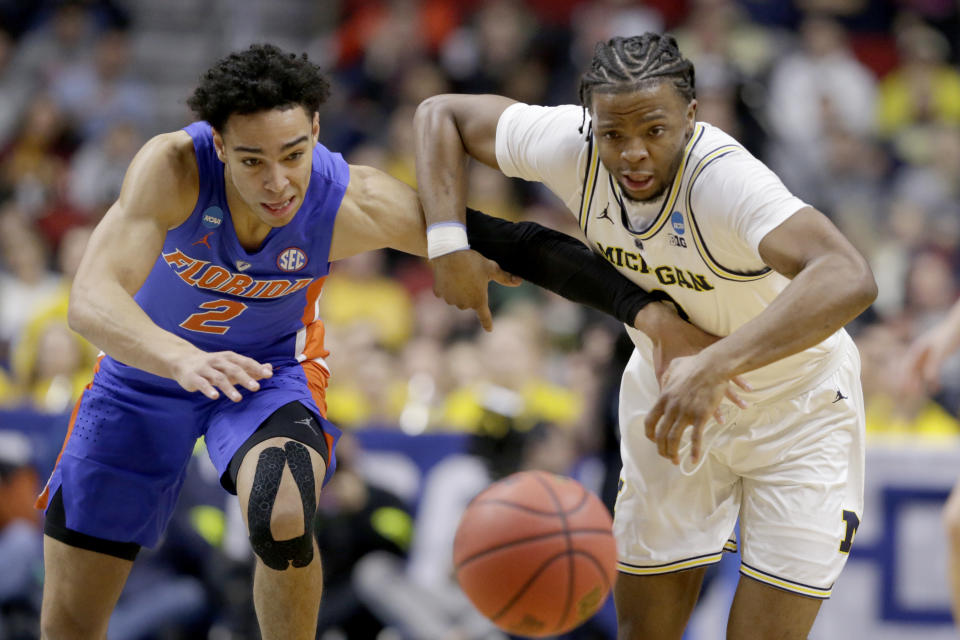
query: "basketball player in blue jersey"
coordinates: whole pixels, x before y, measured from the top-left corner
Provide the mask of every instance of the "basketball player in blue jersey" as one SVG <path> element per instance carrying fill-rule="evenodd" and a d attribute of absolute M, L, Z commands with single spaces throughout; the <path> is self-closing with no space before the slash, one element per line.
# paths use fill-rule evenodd
<path fill-rule="evenodd" d="M 349 165 L 318 143 L 318 110 L 328 94 L 328 83 L 313 63 L 264 44 L 224 58 L 206 73 L 188 103 L 203 121 L 150 140 L 131 162 L 120 196 L 95 230 L 74 282 L 69 311 L 70 325 L 104 351 L 96 372 L 73 412 L 66 442 L 37 506 L 46 510 L 44 553 L 46 568 L 41 623 L 43 639 L 101 639 L 139 548 L 157 543 L 174 507 L 194 443 L 202 435 L 225 488 L 237 495 L 255 556 L 254 601 L 263 639 L 314 639 L 323 575 L 312 532 L 317 496 L 334 469 L 337 429 L 325 419 L 324 392 L 328 375 L 317 301 L 331 261 L 386 246 L 418 255 L 426 255 L 422 212 L 415 191 L 375 169 Z M 678 349 L 715 340 L 684 322 L 664 304 L 648 304 L 667 296 L 646 294 L 573 239 L 533 225 L 512 225 L 471 212 L 471 243 L 526 278 L 641 327 L 675 323 Z M 482 277 L 510 285 L 518 282 L 489 259 L 469 265 Z M 487 329 L 491 319 L 484 298 L 473 305 Z"/>
<path fill-rule="evenodd" d="M 660 336 L 627 327 L 636 348 L 623 375 L 619 411 L 623 466 L 614 523 L 619 559 L 615 592 L 620 640 L 680 640 L 698 595 L 706 565 L 718 562 L 739 519 L 742 575 L 730 613 L 727 637 L 732 640 L 805 639 L 846 560 L 862 512 L 864 419 L 856 348 L 842 327 L 875 299 L 876 285 L 866 261 L 822 214 L 793 196 L 772 172 L 720 129 L 697 120 L 693 68 L 672 37 L 651 33 L 600 43 L 580 86 L 581 105 L 549 107 L 522 104 L 501 96 L 439 95 L 420 104 L 415 119 L 418 184 L 428 226 L 428 241 L 449 247 L 468 242 L 462 226 L 467 155 L 511 176 L 544 183 L 571 210 L 592 247 L 641 288 L 666 290 L 697 327 L 723 338 L 695 354 L 673 359 L 665 369 L 658 355 Z M 478 256 L 462 250 L 432 259 L 436 290 L 449 302 L 472 307 L 487 284 L 468 277 Z M 737 376 L 743 376 L 742 404 L 724 402 L 723 397 Z"/>

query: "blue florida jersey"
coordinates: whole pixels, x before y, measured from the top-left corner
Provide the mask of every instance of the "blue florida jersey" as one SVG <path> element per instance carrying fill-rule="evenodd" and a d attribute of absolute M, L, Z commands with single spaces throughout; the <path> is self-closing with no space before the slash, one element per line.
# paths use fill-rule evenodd
<path fill-rule="evenodd" d="M 239 243 L 227 204 L 223 163 L 216 157 L 210 124 L 198 121 L 185 128 L 193 139 L 199 173 L 199 198 L 189 219 L 167 232 L 162 252 L 143 285 L 133 298 L 156 324 L 207 351 L 231 350 L 276 367 L 312 362 L 324 366 L 323 326 L 318 316 L 318 298 L 329 268 L 329 253 L 335 218 L 349 181 L 349 168 L 341 156 L 318 144 L 313 148 L 311 179 L 301 207 L 288 225 L 271 229 L 258 250 L 249 253 Z M 124 378 L 165 385 L 170 382 L 105 357 L 99 366 Z"/>

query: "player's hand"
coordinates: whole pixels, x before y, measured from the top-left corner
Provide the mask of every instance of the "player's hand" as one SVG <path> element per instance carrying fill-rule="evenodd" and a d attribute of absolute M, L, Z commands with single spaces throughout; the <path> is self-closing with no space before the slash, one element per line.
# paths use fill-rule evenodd
<path fill-rule="evenodd" d="M 179 360 L 174 367 L 173 377 L 186 391 L 198 391 L 211 399 L 217 399 L 221 391 L 234 402 L 238 402 L 243 398 L 235 386 L 240 385 L 251 391 L 257 391 L 260 387 L 259 380 L 271 377 L 273 372 L 271 363 L 262 364 L 251 358 L 229 351 L 213 352 L 197 351 Z"/>
<path fill-rule="evenodd" d="M 716 413 L 730 383 L 730 377 L 719 367 L 701 355 L 674 358 L 661 378 L 661 392 L 645 421 L 645 431 L 647 438 L 656 443 L 660 455 L 669 459 L 675 464 L 679 464 L 679 447 L 682 435 L 689 426 L 693 428 L 691 440 L 691 459 L 695 462 L 700 459 L 702 432 L 711 414 L 717 416 L 720 423 L 724 420 Z"/>
<path fill-rule="evenodd" d="M 675 359 L 700 353 L 705 348 L 720 340 L 720 337 L 704 331 L 692 324 L 683 320 L 673 309 L 671 305 L 657 302 L 646 306 L 640 313 L 635 321 L 635 327 L 649 335 L 653 344 L 653 353 L 655 373 L 662 390 L 664 385 L 663 377 L 669 366 Z M 750 385 L 740 376 L 734 376 L 726 386 L 724 394 L 729 400 L 742 409 L 747 408 L 747 404 L 737 394 L 734 385 L 746 391 L 752 391 Z M 723 422 L 722 416 L 717 410 L 713 415 L 719 422 Z M 646 314 L 641 321 L 640 314 Z"/>
<path fill-rule="evenodd" d="M 940 384 L 940 373 L 944 362 L 954 349 L 954 332 L 945 322 L 919 338 L 908 349 L 901 372 L 901 386 L 904 390 L 912 393 L 933 392 L 938 391 Z"/>
<path fill-rule="evenodd" d="M 493 326 L 492 316 L 488 304 L 488 284 L 491 280 L 506 286 L 517 286 L 522 283 L 521 279 L 502 270 L 497 263 L 472 250 L 461 250 L 432 259 L 430 263 L 434 273 L 434 294 L 460 309 L 474 309 L 484 329 L 491 332 Z"/>

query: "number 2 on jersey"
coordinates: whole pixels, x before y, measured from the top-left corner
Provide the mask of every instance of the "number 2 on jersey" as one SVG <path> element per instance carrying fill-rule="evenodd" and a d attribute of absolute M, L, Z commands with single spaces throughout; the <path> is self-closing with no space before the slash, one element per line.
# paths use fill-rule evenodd
<path fill-rule="evenodd" d="M 226 323 L 240 315 L 248 307 L 243 302 L 221 299 L 204 302 L 198 307 L 210 310 L 202 313 L 195 313 L 188 317 L 180 326 L 191 331 L 218 334 L 222 335 L 228 331 L 230 327 L 206 324 L 210 322 Z"/>

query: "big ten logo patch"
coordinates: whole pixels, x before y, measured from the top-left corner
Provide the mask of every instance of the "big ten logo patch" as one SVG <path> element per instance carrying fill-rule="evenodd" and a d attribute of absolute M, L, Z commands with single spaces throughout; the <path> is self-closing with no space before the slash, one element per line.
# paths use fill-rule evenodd
<path fill-rule="evenodd" d="M 202 213 L 202 224 L 208 228 L 214 229 L 220 226 L 223 220 L 223 212 L 219 207 L 211 206 Z"/>
<path fill-rule="evenodd" d="M 298 271 L 304 268 L 308 261 L 307 256 L 304 251 L 296 247 L 291 247 L 282 251 L 277 258 L 277 266 L 282 270 L 286 272 L 291 272 Z"/>

